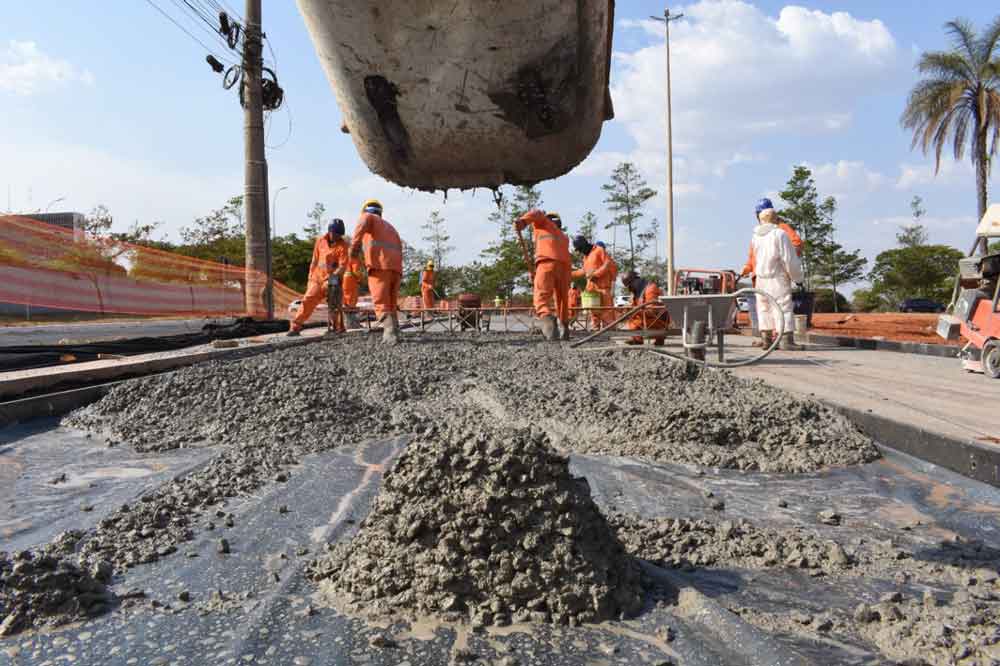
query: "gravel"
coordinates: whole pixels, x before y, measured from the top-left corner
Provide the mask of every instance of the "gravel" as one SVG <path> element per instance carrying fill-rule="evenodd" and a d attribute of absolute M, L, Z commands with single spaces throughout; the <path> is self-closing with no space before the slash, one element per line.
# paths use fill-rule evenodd
<path fill-rule="evenodd" d="M 503 625 L 528 621 L 568 625 L 609 620 L 641 610 L 644 596 L 638 564 L 628 556 L 592 500 L 587 480 L 570 476 L 567 458 L 555 452 L 543 431 L 523 429 L 481 428 L 468 423 L 433 430 L 409 445 L 392 471 L 386 474 L 382 489 L 356 536 L 313 564 L 312 577 L 323 582 L 322 588 L 373 615 L 427 614 L 453 621 L 467 620 L 478 626 Z"/>

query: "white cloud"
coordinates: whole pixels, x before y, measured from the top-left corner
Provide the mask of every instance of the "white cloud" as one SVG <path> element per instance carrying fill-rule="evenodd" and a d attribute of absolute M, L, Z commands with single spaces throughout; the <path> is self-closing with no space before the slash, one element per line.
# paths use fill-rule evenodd
<path fill-rule="evenodd" d="M 849 199 L 860 193 L 874 192 L 891 182 L 889 178 L 878 172 L 871 169 L 862 161 L 841 160 L 837 162 L 818 165 L 807 165 L 812 172 L 819 191 L 823 196 L 831 195 L 840 200 Z"/>
<path fill-rule="evenodd" d="M 935 167 L 932 160 L 919 164 L 900 163 L 900 173 L 896 183 L 896 189 L 907 190 L 919 186 L 937 185 L 942 186 L 960 185 L 964 186 L 974 182 L 974 170 L 968 161 L 957 162 L 951 159 L 942 160 L 939 171 L 935 174 Z"/>
<path fill-rule="evenodd" d="M 27 96 L 53 89 L 72 82 L 80 82 L 87 85 L 94 84 L 94 77 L 89 71 L 81 69 L 66 60 L 54 58 L 42 52 L 34 41 L 11 40 L 5 52 L 0 52 L 0 91 L 22 96 Z"/>
<path fill-rule="evenodd" d="M 840 131 L 849 125 L 860 100 L 881 81 L 889 80 L 902 64 L 894 37 L 882 22 L 859 20 L 844 12 L 825 13 L 788 5 L 775 17 L 742 0 L 704 0 L 681 8 L 686 17 L 671 25 L 673 120 L 675 157 L 689 157 L 689 181 L 696 182 L 710 175 L 724 174 L 734 154 L 754 154 L 753 143 L 773 134 L 810 134 Z M 612 89 L 617 119 L 624 124 L 637 147 L 630 156 L 647 174 L 663 170 L 665 147 L 665 86 L 663 25 L 650 21 L 620 21 L 620 30 L 641 28 L 658 41 L 634 52 L 615 52 Z"/>
<path fill-rule="evenodd" d="M 949 217 L 933 216 L 925 216 L 920 219 L 920 224 L 931 230 L 947 231 L 952 230 L 973 230 L 976 226 L 976 220 L 974 216 L 953 216 Z M 879 227 L 887 227 L 893 229 L 914 224 L 914 218 L 907 216 L 891 216 L 872 219 L 870 224 Z"/>

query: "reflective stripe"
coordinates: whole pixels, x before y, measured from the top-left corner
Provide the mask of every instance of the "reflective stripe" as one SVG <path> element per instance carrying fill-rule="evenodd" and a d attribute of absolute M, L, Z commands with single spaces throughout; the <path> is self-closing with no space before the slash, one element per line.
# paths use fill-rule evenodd
<path fill-rule="evenodd" d="M 562 237 L 550 234 L 539 234 L 537 237 L 538 240 L 560 240 Z"/>
<path fill-rule="evenodd" d="M 365 250 L 374 247 L 401 252 L 401 246 L 398 244 L 386 241 L 372 240 L 374 241 L 368 241 L 363 243 Z"/>

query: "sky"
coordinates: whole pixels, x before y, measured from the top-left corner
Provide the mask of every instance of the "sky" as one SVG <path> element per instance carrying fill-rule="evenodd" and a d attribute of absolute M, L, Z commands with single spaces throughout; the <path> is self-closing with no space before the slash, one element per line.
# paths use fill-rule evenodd
<path fill-rule="evenodd" d="M 975 178 L 970 163 L 946 160 L 935 177 L 933 160 L 912 147 L 898 120 L 908 92 L 917 79 L 914 64 L 921 51 L 948 47 L 942 24 L 960 15 L 982 28 L 1000 12 L 993 1 L 910 3 L 891 0 L 815 1 L 795 5 L 777 1 L 704 0 L 671 7 L 685 16 L 671 26 L 674 152 L 676 261 L 679 267 L 739 268 L 745 259 L 756 199 L 779 192 L 797 163 L 812 168 L 821 195 L 838 198 L 837 241 L 869 258 L 894 245 L 898 225 L 909 222 L 911 197 L 922 196 L 931 241 L 968 249 L 976 226 Z M 159 6 L 223 58 L 236 59 L 182 12 L 182 0 L 102 0 L 99 13 L 85 0 L 6 2 L 0 16 L 0 211 L 88 210 L 101 203 L 111 208 L 118 230 L 135 221 L 163 223 L 155 235 L 177 240 L 179 229 L 242 191 L 242 114 L 234 90 L 226 91 L 204 60 L 207 50 L 156 10 Z M 286 106 L 269 116 L 267 140 L 276 233 L 301 232 L 314 201 L 324 202 L 329 215 L 353 220 L 364 198 L 378 197 L 405 240 L 420 245 L 420 227 L 433 209 L 442 212 L 456 248 L 452 263 L 474 260 L 496 232 L 486 220 L 494 205 L 489 191 L 425 194 L 399 188 L 369 173 L 341 126 L 340 112 L 296 6 L 291 0 L 263 0 L 269 59 L 286 91 Z M 662 2 L 617 0 L 611 85 L 616 117 L 604 125 L 601 138 L 589 157 L 566 176 L 539 184 L 545 208 L 559 211 L 571 228 L 588 211 L 609 220 L 600 187 L 618 162 L 632 160 L 658 194 L 647 207 L 648 218 L 665 221 L 664 38 L 661 25 L 647 18 L 664 12 Z M 994 201 L 1000 199 L 1000 169 L 989 182 Z"/>

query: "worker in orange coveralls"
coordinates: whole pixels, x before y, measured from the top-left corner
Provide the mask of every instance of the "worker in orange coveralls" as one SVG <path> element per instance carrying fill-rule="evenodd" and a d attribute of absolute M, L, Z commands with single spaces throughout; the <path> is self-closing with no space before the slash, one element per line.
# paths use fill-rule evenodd
<path fill-rule="evenodd" d="M 343 293 L 343 305 L 345 309 L 346 325 L 350 328 L 357 328 L 359 324 L 354 310 L 357 306 L 358 301 L 359 289 L 362 277 L 362 263 L 360 259 L 349 255 L 347 259 L 346 269 L 342 277 Z"/>
<path fill-rule="evenodd" d="M 537 316 L 540 320 L 542 332 L 546 340 L 569 339 L 569 308 L 568 295 L 570 284 L 571 259 L 569 249 L 569 238 L 562 230 L 562 223 L 557 213 L 548 214 L 533 208 L 514 222 L 518 233 L 527 226 L 532 226 L 535 250 L 535 269 L 533 291 L 533 305 Z M 561 336 L 557 326 L 557 321 L 562 327 Z"/>
<path fill-rule="evenodd" d="M 622 277 L 622 284 L 632 296 L 631 304 L 632 308 L 646 303 L 657 302 L 662 294 L 661 290 L 654 282 L 645 280 L 633 271 L 628 271 Z M 669 316 L 665 308 L 651 306 L 639 311 L 632 316 L 627 327 L 631 330 L 667 330 L 669 322 Z M 643 338 L 639 336 L 634 336 L 626 342 L 631 345 L 643 345 Z M 663 346 L 666 337 L 654 337 L 654 346 Z"/>
<path fill-rule="evenodd" d="M 795 230 L 788 224 L 776 215 L 773 204 L 769 198 L 763 198 L 756 203 L 755 210 L 755 218 L 758 223 L 763 215 L 773 216 L 779 228 L 787 234 L 798 257 L 802 257 L 803 242 Z M 754 245 L 751 240 L 748 259 L 741 272 L 740 277 L 745 277 L 753 274 L 752 283 L 756 287 L 756 262 Z M 753 329 L 758 329 L 756 307 L 756 297 L 752 295 L 748 301 Z M 769 341 L 766 345 L 762 335 L 761 339 L 752 342 L 752 347 L 763 347 L 770 346 Z"/>
<path fill-rule="evenodd" d="M 331 277 L 340 278 L 346 269 L 348 253 L 348 245 L 344 239 L 345 227 L 342 220 L 334 219 L 328 226 L 327 233 L 316 239 L 310 269 L 307 290 L 301 304 L 299 311 L 291 323 L 288 336 L 293 337 L 299 336 L 301 330 L 319 303 L 326 300 L 328 287 Z M 336 315 L 333 330 L 344 331 L 344 326 L 342 317 Z"/>
<path fill-rule="evenodd" d="M 387 221 L 382 218 L 383 207 L 379 201 L 372 199 L 365 201 L 350 247 L 350 254 L 358 257 L 363 250 L 364 262 L 367 269 L 369 289 L 371 293 L 376 317 L 383 327 L 383 343 L 395 345 L 399 343 L 398 297 L 402 274 L 402 242 L 396 229 Z"/>
<path fill-rule="evenodd" d="M 617 273 L 617 267 L 602 245 L 593 245 L 585 236 L 579 235 L 574 238 L 573 247 L 584 259 L 582 268 L 572 272 L 572 278 L 577 279 L 583 277 L 587 279 L 585 290 L 599 293 L 602 307 L 608 308 L 613 305 L 613 295 L 614 279 Z M 598 312 L 592 312 L 592 324 L 595 330 L 600 328 L 614 320 L 614 312 L 610 310 L 602 310 Z"/>
<path fill-rule="evenodd" d="M 432 260 L 426 263 L 425 268 L 420 275 L 420 284 L 422 300 L 422 306 L 425 311 L 433 310 L 434 304 L 435 265 Z"/>
<path fill-rule="evenodd" d="M 571 285 L 568 296 L 568 305 L 571 310 L 571 318 L 575 320 L 578 313 L 573 310 L 581 307 L 581 293 L 579 289 L 576 285 L 571 283 Z"/>

